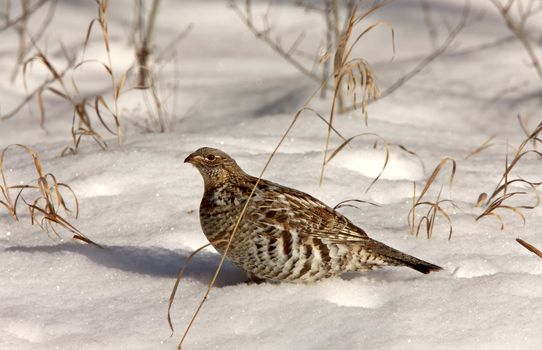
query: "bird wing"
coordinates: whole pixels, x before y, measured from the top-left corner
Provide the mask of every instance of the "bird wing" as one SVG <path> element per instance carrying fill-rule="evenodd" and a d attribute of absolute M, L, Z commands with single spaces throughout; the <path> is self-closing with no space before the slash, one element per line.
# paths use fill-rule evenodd
<path fill-rule="evenodd" d="M 277 237 L 285 231 L 295 231 L 301 236 L 316 238 L 335 242 L 356 241 L 362 241 L 370 239 L 363 230 L 352 223 L 345 217 L 319 200 L 303 192 L 273 183 L 262 179 L 247 212 L 256 229 L 263 234 Z"/>

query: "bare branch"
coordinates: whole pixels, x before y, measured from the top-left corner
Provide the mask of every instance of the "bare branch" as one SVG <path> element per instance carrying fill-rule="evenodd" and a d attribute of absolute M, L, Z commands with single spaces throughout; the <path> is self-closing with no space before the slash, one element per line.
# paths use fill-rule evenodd
<path fill-rule="evenodd" d="M 229 4 L 235 12 L 247 27 L 254 35 L 257 38 L 264 42 L 288 62 L 294 66 L 295 68 L 308 77 L 317 82 L 321 82 L 321 78 L 316 74 L 306 67 L 298 60 L 293 56 L 293 52 L 289 49 L 284 48 L 280 43 L 280 39 L 271 37 L 271 33 L 272 29 L 269 23 L 269 10 L 264 18 L 267 18 L 263 29 L 258 29 L 254 24 L 251 9 L 251 1 L 247 0 L 244 11 L 235 0 L 230 0 Z"/>
<path fill-rule="evenodd" d="M 450 32 L 447 37 L 437 49 L 432 52 L 418 63 L 415 67 L 398 79 L 381 93 L 379 99 L 382 99 L 390 95 L 403 85 L 422 71 L 436 59 L 446 52 L 450 46 L 455 40 L 466 25 L 470 10 L 470 4 L 468 1 L 463 9 L 463 11 L 459 22 Z M 349 107 L 345 108 L 344 112 L 351 112 L 360 106 L 353 105 Z M 375 102 L 373 101 L 368 101 L 368 103 Z"/>
<path fill-rule="evenodd" d="M 1 32 L 10 28 L 22 22 L 27 20 L 27 18 L 35 12 L 45 4 L 52 0 L 39 0 L 31 6 L 28 6 L 26 9 L 20 16 L 13 19 L 7 19 L 5 23 L 1 26 L 0 27 L 0 32 Z"/>
<path fill-rule="evenodd" d="M 530 1 L 527 7 L 523 7 L 523 2 L 516 0 L 510 0 L 505 4 L 499 0 L 491 0 L 505 21 L 510 30 L 522 44 L 539 76 L 542 80 L 542 65 L 526 29 L 526 26 L 529 19 L 542 10 L 542 4 L 535 6 L 534 1 Z M 517 18 L 514 17 L 511 10 L 514 4 L 516 4 L 517 14 Z"/>

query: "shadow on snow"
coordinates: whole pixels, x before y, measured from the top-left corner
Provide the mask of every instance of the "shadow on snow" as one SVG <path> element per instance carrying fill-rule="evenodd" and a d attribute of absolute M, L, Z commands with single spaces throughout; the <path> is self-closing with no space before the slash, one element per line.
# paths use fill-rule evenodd
<path fill-rule="evenodd" d="M 66 253 L 80 254 L 97 264 L 105 267 L 133 273 L 166 278 L 175 278 L 178 272 L 185 264 L 192 251 L 182 249 L 174 250 L 158 247 L 112 246 L 106 246 L 102 249 L 91 246 L 70 243 L 59 245 L 25 246 L 8 247 L 4 250 L 8 252 L 59 254 Z M 183 279 L 195 280 L 207 284 L 211 279 L 220 260 L 220 256 L 216 252 L 202 251 L 193 257 Z M 243 282 L 247 279 L 243 272 L 232 264 L 226 261 L 223 266 L 217 280 L 216 287 L 238 284 Z"/>

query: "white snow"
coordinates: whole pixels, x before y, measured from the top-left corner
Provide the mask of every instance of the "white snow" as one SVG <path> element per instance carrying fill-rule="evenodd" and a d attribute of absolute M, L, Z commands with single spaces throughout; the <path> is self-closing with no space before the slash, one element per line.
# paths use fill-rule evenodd
<path fill-rule="evenodd" d="M 272 162 L 265 178 L 311 193 L 331 205 L 352 197 L 375 202 L 381 206 L 361 205 L 361 210 L 346 208 L 340 210 L 377 240 L 443 267 L 444 271 L 426 276 L 404 268 L 389 268 L 310 284 L 245 284 L 245 275 L 233 265 L 226 263 L 184 346 L 188 349 L 542 349 L 542 260 L 515 242 L 517 236 L 541 248 L 542 208 L 525 211 L 526 226 L 515 216 L 505 214 L 505 231 L 493 219 L 473 220 L 482 210 L 473 206 L 480 192 L 492 192 L 504 168 L 505 152 L 525 139 L 516 118 L 518 113 L 530 113 L 532 128 L 541 121 L 540 92 L 542 87 L 519 41 L 512 39 L 484 46 L 511 35 L 490 2 L 472 1 L 473 21 L 449 51 L 395 93 L 369 106 L 369 126 L 365 126 L 360 111 L 336 118 L 336 128 L 347 137 L 362 133 L 376 133 L 390 142 L 390 162 L 381 179 L 368 192 L 364 192 L 385 161 L 382 145 L 373 150 L 374 138 L 360 138 L 347 147 L 327 166 L 323 186 L 318 186 L 327 126 L 312 115 L 302 116 Z M 232 155 L 247 172 L 257 176 L 295 113 L 316 86 L 254 37 L 222 0 L 163 1 L 157 38 L 159 45 L 165 45 L 191 22 L 194 29 L 178 46 L 178 78 L 177 109 L 167 104 L 174 117 L 175 131 L 167 134 L 148 133 L 141 129 L 146 114 L 144 101 L 134 92 L 121 99 L 127 141 L 120 147 L 112 137 L 107 137 L 107 151 L 84 139 L 79 155 L 60 157 L 61 150 L 70 145 L 72 109 L 59 99 L 48 95 L 46 130 L 39 129 L 37 105 L 0 124 L 0 147 L 23 142 L 38 151 L 44 169 L 74 188 L 80 199 L 81 216 L 72 223 L 87 235 L 107 248 L 102 250 L 69 240 L 51 239 L 30 223 L 23 209 L 20 222 L 13 222 L 5 211 L 0 211 L 0 349 L 174 349 L 205 291 L 220 259 L 216 252 L 208 248 L 194 258 L 180 286 L 172 315 L 176 331 L 170 339 L 166 320 L 167 302 L 178 271 L 192 251 L 206 243 L 199 224 L 198 207 L 203 189 L 201 176 L 182 159 L 201 146 L 217 147 Z M 431 51 L 419 1 L 395 1 L 371 18 L 389 21 L 396 31 L 396 57 L 390 62 L 389 32 L 382 28 L 367 36 L 359 50 L 374 68 L 383 89 Z M 457 160 L 458 170 L 451 196 L 462 210 L 449 209 L 454 230 L 450 242 L 445 221 L 438 221 L 432 239 L 410 236 L 407 221 L 412 199 L 412 181 L 418 181 L 418 190 L 441 158 L 448 156 Z M 75 47 L 81 43 L 88 24 L 97 12 L 93 2 L 60 1 L 46 40 L 51 51 L 59 40 Z M 303 29 L 307 29 L 306 49 L 314 48 L 322 33 L 323 19 L 280 0 L 277 24 L 285 44 Z M 127 44 L 132 1 L 111 1 L 110 28 L 113 65 L 120 75 L 134 57 Z M 4 45 L 0 57 L 0 109 L 4 114 L 25 96 L 21 83 L 9 84 L 17 42 L 12 30 L 0 33 Z M 10 181 L 27 181 L 35 177 L 31 157 L 14 148 L 5 158 Z M 85 92 L 110 91 L 110 83 L 101 68 L 89 66 L 75 75 Z M 434 12 L 455 24 L 463 3 L 451 0 L 432 1 Z M 542 163 L 533 157 L 522 162 L 517 175 L 539 182 Z M 463 158 L 495 132 L 495 145 L 469 160 Z M 94 34 L 86 58 L 100 57 L 100 37 Z M 325 116 L 329 111 L 330 101 L 315 99 L 312 105 Z M 163 80 L 172 81 L 172 65 L 160 73 Z M 254 12 L 266 11 L 265 1 L 256 1 Z M 450 198 L 447 181 L 442 177 L 443 197 Z M 418 158 L 399 149 L 399 144 L 417 153 Z M 540 21 L 533 21 L 533 32 L 540 33 Z M 447 26 L 438 26 L 442 41 Z M 337 147 L 341 141 L 335 137 L 332 146 Z"/>

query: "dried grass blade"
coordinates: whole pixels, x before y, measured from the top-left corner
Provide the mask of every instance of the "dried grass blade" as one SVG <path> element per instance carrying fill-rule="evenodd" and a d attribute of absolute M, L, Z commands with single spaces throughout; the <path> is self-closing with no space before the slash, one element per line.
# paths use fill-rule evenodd
<path fill-rule="evenodd" d="M 45 121 L 45 104 L 43 94 L 43 89 L 40 89 L 37 94 L 37 97 L 40 114 L 40 126 L 43 130 L 44 129 Z"/>
<path fill-rule="evenodd" d="M 354 205 L 348 203 L 353 202 L 367 204 L 380 207 L 380 205 L 369 201 L 357 199 L 346 199 L 348 200 L 344 200 L 336 204 L 333 208 L 335 210 L 344 207 L 351 207 L 355 208 L 360 209 L 360 208 Z"/>
<path fill-rule="evenodd" d="M 493 134 L 485 141 L 479 146 L 469 153 L 464 159 L 467 160 L 472 157 L 491 147 L 494 145 L 490 142 L 496 137 L 496 134 Z"/>
<path fill-rule="evenodd" d="M 538 257 L 542 258 L 542 251 L 541 251 L 529 243 L 519 238 L 517 238 L 516 241 L 528 250 L 532 252 L 538 256 Z"/>
<path fill-rule="evenodd" d="M 447 162 L 451 162 L 452 164 L 452 171 L 450 176 L 449 185 L 450 191 L 451 191 L 455 177 L 456 171 L 456 162 L 453 158 L 446 157 L 441 160 L 429 178 L 426 184 L 422 190 L 418 199 L 419 200 L 423 197 L 441 171 L 444 166 Z"/>
<path fill-rule="evenodd" d="M 374 184 L 378 181 L 385 170 L 389 161 L 390 154 L 388 142 L 378 134 L 370 133 L 363 133 L 351 137 L 343 141 L 332 153 L 326 160 L 325 158 L 324 167 L 345 147 L 352 141 L 357 138 L 367 136 L 371 136 L 375 137 L 379 139 L 383 142 L 385 149 L 385 157 L 384 162 L 382 168 L 378 174 L 371 182 L 365 191 L 366 194 Z"/>
<path fill-rule="evenodd" d="M 184 274 L 190 263 L 191 259 L 201 251 L 211 245 L 211 243 L 207 243 L 194 251 L 189 256 L 177 274 L 176 281 L 173 288 L 168 301 L 167 320 L 171 333 L 170 338 L 174 333 L 174 329 L 173 324 L 171 318 L 171 310 L 175 297 L 180 281 L 184 275 Z"/>
<path fill-rule="evenodd" d="M 114 135 L 118 134 L 110 128 L 104 120 L 101 114 L 100 109 L 100 103 L 111 115 L 115 115 L 114 114 L 107 104 L 104 98 L 100 95 L 101 96 L 96 96 L 94 106 L 97 115 L 101 123 L 108 132 Z M 115 123 L 118 124 L 118 120 L 116 120 Z"/>

